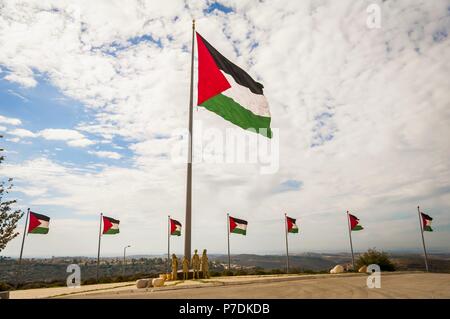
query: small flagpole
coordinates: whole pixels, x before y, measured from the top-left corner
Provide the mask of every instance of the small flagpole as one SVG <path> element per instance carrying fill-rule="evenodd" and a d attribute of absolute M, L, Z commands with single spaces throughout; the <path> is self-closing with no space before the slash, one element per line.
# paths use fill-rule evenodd
<path fill-rule="evenodd" d="M 98 284 L 99 278 L 99 270 L 100 252 L 101 236 L 102 218 L 103 214 L 101 212 L 100 217 L 99 235 L 98 244 L 98 252 L 97 261 L 96 278 Z"/>
<path fill-rule="evenodd" d="M 170 219 L 170 215 L 168 215 L 168 244 L 167 261 L 168 272 L 170 272 L 170 225 L 171 227 Z"/>
<path fill-rule="evenodd" d="M 355 270 L 355 266 L 354 255 L 352 242 L 351 229 L 350 219 L 348 209 L 347 211 L 348 226 L 349 232 L 350 243 L 352 258 L 352 264 L 353 270 Z"/>
<path fill-rule="evenodd" d="M 24 244 L 27 232 L 28 220 L 29 220 L 30 208 L 28 208 L 27 211 L 26 221 L 25 223 L 23 236 L 20 253 L 19 260 L 19 269 L 18 284 L 21 276 L 21 265 L 23 253 Z"/>
<path fill-rule="evenodd" d="M 429 272 L 428 262 L 428 258 L 426 248 L 424 237 L 424 231 L 422 218 L 421 217 L 420 208 L 418 205 L 417 210 L 418 208 L 419 223 L 421 231 L 422 240 L 423 244 L 424 255 L 425 261 L 426 271 Z"/>
<path fill-rule="evenodd" d="M 289 258 L 288 241 L 288 227 L 287 218 L 287 214 L 285 212 L 285 229 L 286 247 L 286 272 L 288 275 L 289 271 Z"/>
<path fill-rule="evenodd" d="M 227 213 L 227 231 L 228 247 L 228 269 L 230 272 L 231 268 L 231 264 L 230 251 L 230 238 L 229 234 L 230 232 L 229 217 L 229 213 Z"/>
<path fill-rule="evenodd" d="M 186 225 L 185 234 L 185 240 L 184 255 L 189 261 L 191 258 L 191 223 L 192 191 L 192 155 L 193 123 L 192 125 L 193 117 L 193 93 L 194 59 L 194 54 L 195 20 L 192 20 L 192 40 L 191 65 L 190 86 L 190 90 L 189 117 L 189 138 L 188 142 L 189 146 L 188 151 L 187 174 L 186 201 L 186 206 L 185 221 Z"/>
<path fill-rule="evenodd" d="M 30 207 L 29 209 L 28 207 L 27 212 L 26 220 L 24 228 L 23 239 L 22 241 L 20 254 L 19 261 L 19 265 L 21 264 L 23 252 L 24 244 L 26 236 L 27 231 L 28 219 L 29 221 Z"/>

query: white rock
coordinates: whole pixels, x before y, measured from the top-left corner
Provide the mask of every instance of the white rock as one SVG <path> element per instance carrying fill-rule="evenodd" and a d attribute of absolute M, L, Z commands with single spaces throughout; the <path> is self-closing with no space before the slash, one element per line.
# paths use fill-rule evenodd
<path fill-rule="evenodd" d="M 164 286 L 164 279 L 160 278 L 154 278 L 152 282 L 153 287 L 160 287 Z"/>
<path fill-rule="evenodd" d="M 337 265 L 332 269 L 330 271 L 331 274 L 343 273 L 344 271 L 344 267 L 341 265 Z"/>
<path fill-rule="evenodd" d="M 366 273 L 367 271 L 367 266 L 363 265 L 365 266 L 360 267 L 358 271 L 360 273 Z"/>
<path fill-rule="evenodd" d="M 140 279 L 136 281 L 136 287 L 139 289 L 143 288 L 147 288 L 147 287 L 149 283 L 150 279 Z"/>

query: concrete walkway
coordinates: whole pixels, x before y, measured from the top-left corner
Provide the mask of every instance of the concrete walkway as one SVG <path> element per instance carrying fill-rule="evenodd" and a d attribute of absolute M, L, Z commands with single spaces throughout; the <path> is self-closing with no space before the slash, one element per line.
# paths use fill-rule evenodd
<path fill-rule="evenodd" d="M 11 291 L 10 294 L 10 299 L 32 299 L 47 298 L 59 296 L 65 296 L 75 294 L 83 294 L 95 292 L 104 292 L 109 290 L 120 291 L 125 289 L 130 290 L 131 288 L 135 288 L 135 281 L 131 282 L 123 282 L 119 283 L 103 284 L 85 285 L 78 288 L 59 287 L 31 289 Z"/>
<path fill-rule="evenodd" d="M 154 288 L 137 289 L 134 282 L 128 282 L 105 284 L 84 285 L 79 288 L 56 287 L 52 288 L 44 288 L 10 291 L 10 299 L 27 299 L 64 297 L 76 295 L 81 295 L 81 296 L 101 293 L 112 294 L 120 292 L 126 292 L 130 293 L 137 292 L 144 292 L 174 290 L 220 286 L 229 285 L 240 285 L 258 282 L 263 282 L 286 281 L 319 278 L 324 276 L 328 277 L 333 276 L 366 276 L 363 274 L 344 274 L 336 275 L 323 274 L 319 275 L 263 275 L 259 276 L 255 275 L 243 276 L 214 277 L 209 279 L 192 280 L 184 281 L 169 281 L 165 283 L 164 287 Z"/>
<path fill-rule="evenodd" d="M 166 282 L 165 287 L 136 289 L 135 282 L 129 282 L 109 284 L 89 285 L 76 288 L 59 287 L 13 291 L 9 294 L 11 299 L 32 298 L 450 298 L 450 274 L 431 274 L 416 272 L 382 273 L 382 289 L 368 289 L 366 285 L 367 274 L 350 274 L 292 275 L 272 275 L 256 276 L 216 277 L 208 279 Z"/>
<path fill-rule="evenodd" d="M 94 293 L 87 295 L 73 295 L 69 298 L 101 298 L 124 299 L 195 299 L 199 298 L 212 299 L 220 298 L 225 299 L 256 298 L 261 299 L 276 298 L 309 299 L 343 298 L 364 299 L 377 299 L 382 298 L 386 299 L 399 298 L 421 299 L 438 298 L 450 298 L 450 274 L 409 273 L 409 274 L 389 273 L 381 276 L 381 289 L 369 289 L 366 284 L 367 275 L 340 275 L 306 276 L 294 278 L 278 278 L 278 280 L 250 280 L 224 281 L 220 284 L 206 283 L 202 286 L 190 284 L 192 289 L 183 288 L 173 289 L 169 287 L 150 289 L 140 289 Z"/>

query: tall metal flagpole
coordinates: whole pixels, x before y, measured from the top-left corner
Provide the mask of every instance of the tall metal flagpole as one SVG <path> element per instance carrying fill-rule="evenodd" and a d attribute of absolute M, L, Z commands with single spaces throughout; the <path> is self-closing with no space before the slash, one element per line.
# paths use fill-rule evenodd
<path fill-rule="evenodd" d="M 348 225 L 349 233 L 350 243 L 352 258 L 352 265 L 354 271 L 355 267 L 354 255 L 352 241 L 351 231 L 351 227 L 349 213 L 347 210 L 347 215 Z"/>
<path fill-rule="evenodd" d="M 96 278 L 97 283 L 99 279 L 99 269 L 100 253 L 101 235 L 102 231 L 101 233 L 102 219 L 103 215 L 101 212 L 100 217 L 99 235 L 98 244 L 98 252 L 97 261 Z"/>
<path fill-rule="evenodd" d="M 170 215 L 168 215 L 168 244 L 167 261 L 168 272 L 170 272 L 170 225 L 171 227 L 170 219 Z"/>
<path fill-rule="evenodd" d="M 422 240 L 423 244 L 424 254 L 425 261 L 426 271 L 429 272 L 428 262 L 428 258 L 426 248 L 424 237 L 424 233 L 423 224 L 420 211 L 420 207 L 418 205 L 417 210 L 418 208 L 419 223 L 421 231 Z"/>
<path fill-rule="evenodd" d="M 286 272 L 288 275 L 289 271 L 289 259 L 288 242 L 288 227 L 287 218 L 287 214 L 285 212 L 285 228 L 286 246 Z"/>
<path fill-rule="evenodd" d="M 230 251 L 230 235 L 229 237 L 230 231 L 229 219 L 229 215 L 227 212 L 227 231 L 228 247 L 228 269 L 230 272 L 231 268 L 231 264 Z"/>
<path fill-rule="evenodd" d="M 21 265 L 23 253 L 24 244 L 27 232 L 27 228 L 29 217 L 30 212 L 30 208 L 28 208 L 27 211 L 26 221 L 25 223 L 23 236 L 20 253 L 19 260 L 19 265 L 17 283 L 18 285 L 21 275 Z"/>
<path fill-rule="evenodd" d="M 192 22 L 192 33 L 191 66 L 190 91 L 189 116 L 189 147 L 188 152 L 187 175 L 186 200 L 186 211 L 185 220 L 186 226 L 185 235 L 185 239 L 184 256 L 190 260 L 191 258 L 191 211 L 192 189 L 192 143 L 193 123 L 192 125 L 193 117 L 193 84 L 194 62 L 194 47 L 195 25 L 195 19 Z"/>
<path fill-rule="evenodd" d="M 23 252 L 24 245 L 25 239 L 27 232 L 27 228 L 29 217 L 30 211 L 30 207 L 29 209 L 28 207 L 27 212 L 26 220 L 24 228 L 23 239 L 22 241 L 20 254 L 19 261 L 19 265 L 21 264 Z"/>

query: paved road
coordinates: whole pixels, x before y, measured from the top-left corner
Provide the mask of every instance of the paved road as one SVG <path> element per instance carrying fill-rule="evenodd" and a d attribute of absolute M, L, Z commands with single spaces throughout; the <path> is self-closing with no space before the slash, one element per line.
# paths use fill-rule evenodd
<path fill-rule="evenodd" d="M 70 298 L 118 298 L 122 299 L 133 298 L 149 299 L 154 298 L 181 298 L 185 299 L 194 298 L 312 298 L 450 298 L 450 274 L 432 274 L 419 273 L 415 274 L 388 274 L 381 276 L 381 289 L 368 289 L 366 285 L 366 276 L 306 279 L 276 282 L 262 282 L 238 285 L 171 290 L 156 290 L 152 291 L 134 290 L 112 292 L 104 292 L 96 294 L 70 296 Z"/>

